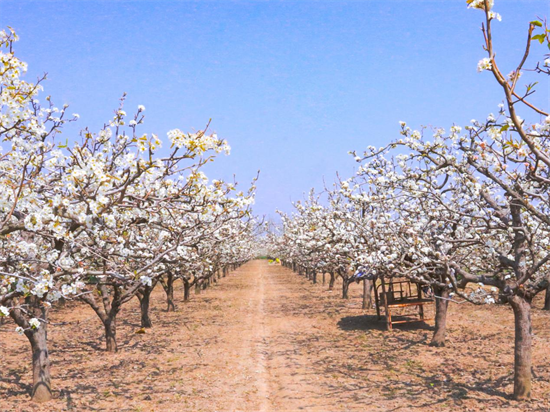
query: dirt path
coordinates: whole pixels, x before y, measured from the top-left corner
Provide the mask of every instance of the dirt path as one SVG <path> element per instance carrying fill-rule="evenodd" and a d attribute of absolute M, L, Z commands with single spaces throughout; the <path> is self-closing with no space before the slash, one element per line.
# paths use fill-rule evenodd
<path fill-rule="evenodd" d="M 550 314 L 539 310 L 533 310 L 535 335 L 534 344 L 536 378 L 533 384 L 534 401 L 526 404 L 511 402 L 513 326 L 511 310 L 505 306 L 493 306 L 488 309 L 451 305 L 447 348 L 427 347 L 432 331 L 429 324 L 415 324 L 387 333 L 371 312 L 361 311 L 360 286 L 351 286 L 351 300 L 340 300 L 338 286 L 333 293 L 320 283 L 316 285 L 279 266 L 270 266 L 264 261 L 252 261 L 186 303 L 181 302 L 182 290 L 176 290 L 177 312 L 166 313 L 162 288 L 154 290 L 151 313 L 154 327 L 145 334 L 134 333 L 139 327 L 138 302 L 132 302 L 121 312 L 118 330 L 120 351 L 114 355 L 103 352 L 102 327 L 88 307 L 76 302 L 52 313 L 53 324 L 49 333 L 55 400 L 43 407 L 27 403 L 31 376 L 28 345 L 25 339 L 12 332 L 13 324 L 0 325 L 0 411 L 300 411 L 545 411 L 549 411 L 550 379 Z"/>
<path fill-rule="evenodd" d="M 311 375 L 310 365 L 317 361 L 319 354 L 305 350 L 304 340 L 319 341 L 319 336 L 311 337 L 320 327 L 313 316 L 307 316 L 300 295 L 312 293 L 303 287 L 299 278 L 277 266 L 269 266 L 263 261 L 255 261 L 246 265 L 209 295 L 214 299 L 222 299 L 224 308 L 231 308 L 224 312 L 224 327 L 219 330 L 217 346 L 203 353 L 212 369 L 224 365 L 220 380 L 214 386 L 216 391 L 226 388 L 219 395 L 219 400 L 231 401 L 218 404 L 215 409 L 237 411 L 292 411 L 301 409 L 314 410 L 327 410 L 327 402 L 318 403 L 323 397 L 317 385 L 320 377 Z"/>
<path fill-rule="evenodd" d="M 323 410 L 327 410 L 328 404 L 318 401 L 323 398 L 318 387 L 319 376 L 311 376 L 310 365 L 317 361 L 319 354 L 307 351 L 304 345 L 304 340 L 320 341 L 318 336 L 311 336 L 320 328 L 314 317 L 308 316 L 302 305 L 300 295 L 311 293 L 300 284 L 300 279 L 276 266 L 268 266 L 265 262 L 255 261 L 242 268 L 238 277 L 233 278 L 227 286 L 238 286 L 239 292 L 223 298 L 244 316 L 234 318 L 231 330 L 223 331 L 224 352 L 230 352 L 233 347 L 238 349 L 231 358 L 229 370 L 239 370 L 237 381 L 230 379 L 224 385 L 235 385 L 236 394 L 228 410 L 290 411 L 302 409 L 312 410 L 317 406 Z M 238 379 L 239 374 L 244 381 Z M 250 382 L 246 381 L 250 377 Z"/>

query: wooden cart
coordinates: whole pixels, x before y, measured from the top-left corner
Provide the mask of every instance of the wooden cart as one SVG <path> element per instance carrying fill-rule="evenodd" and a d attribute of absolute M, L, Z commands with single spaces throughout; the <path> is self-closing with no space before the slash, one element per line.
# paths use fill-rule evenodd
<path fill-rule="evenodd" d="M 375 295 L 375 301 L 378 319 L 381 320 L 381 306 L 384 306 L 387 326 L 387 329 L 391 331 L 394 324 L 432 320 L 425 318 L 423 306 L 435 303 L 433 298 L 423 297 L 423 292 L 420 284 L 409 281 L 411 280 L 397 279 L 390 279 L 386 282 L 383 278 L 379 278 L 380 283 L 375 281 L 374 293 Z M 409 314 L 407 319 L 392 320 L 392 310 L 407 307 L 418 307 L 418 316 L 411 320 Z"/>

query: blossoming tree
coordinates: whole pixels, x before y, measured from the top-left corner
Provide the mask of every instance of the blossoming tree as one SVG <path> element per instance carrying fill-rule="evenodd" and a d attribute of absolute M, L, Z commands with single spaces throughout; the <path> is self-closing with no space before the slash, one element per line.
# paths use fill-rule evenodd
<path fill-rule="evenodd" d="M 143 121 L 145 108 L 141 105 L 130 119 L 123 108 L 124 96 L 113 117 L 97 134 L 84 129 L 79 142 L 58 142 L 57 135 L 64 123 L 77 119 L 77 115 L 66 118 L 66 106 L 58 110 L 47 97 L 47 107 L 41 107 L 37 97 L 42 79 L 33 85 L 20 79 L 27 66 L 13 54 L 13 44 L 17 37 L 13 31 L 1 31 L 0 36 L 1 84 L 0 134 L 3 143 L 0 161 L 0 316 L 14 318 L 18 332 L 25 334 L 31 344 L 33 364 L 33 400 L 40 402 L 51 399 L 51 381 L 47 342 L 48 311 L 61 298 L 83 300 L 94 309 L 104 326 L 108 351 L 116 351 L 116 317 L 124 303 L 139 295 L 141 302 L 143 323 L 148 321 L 148 298 L 154 284 L 180 261 L 184 248 L 195 248 L 199 255 L 203 270 L 211 274 L 213 269 L 207 246 L 224 242 L 232 244 L 250 233 L 230 231 L 227 227 L 248 217 L 253 199 L 254 185 L 246 192 L 230 196 L 235 185 L 215 181 L 210 184 L 200 169 L 218 153 L 230 150 L 226 142 L 207 132 L 185 133 L 176 128 L 167 134 L 171 146 L 163 156 L 160 151 L 161 141 L 156 135 L 138 134 L 137 130 Z M 235 259 L 250 259 L 248 254 L 233 253 Z M 219 235 L 229 230 L 232 236 Z"/>
<path fill-rule="evenodd" d="M 505 102 L 500 106 L 498 115 L 490 114 L 485 121 L 473 121 L 466 127 L 452 126 L 448 132 L 441 129 L 414 131 L 402 122 L 402 138 L 381 149 L 370 148 L 362 156 L 354 155 L 361 164 L 356 178 L 341 183 L 340 194 L 350 203 L 338 212 L 339 217 L 349 223 L 343 226 L 356 232 L 354 265 L 380 276 L 403 276 L 434 288 L 436 297 L 436 329 L 432 343 L 440 346 L 444 341 L 447 303 L 452 294 L 477 304 L 491 304 L 497 300 L 510 303 L 515 317 L 514 382 L 514 399 L 528 399 L 531 392 L 531 303 L 534 296 L 549 287 L 548 273 L 550 258 L 549 184 L 550 156 L 548 149 L 550 118 L 547 111 L 530 102 L 537 82 L 528 83 L 523 93 L 518 91 L 518 82 L 531 51 L 532 42 L 550 45 L 548 27 L 537 19 L 529 23 L 527 44 L 518 64 L 508 76 L 503 75 L 497 64 L 493 44 L 492 23 L 502 19 L 493 9 L 493 0 L 470 0 L 469 7 L 484 11 L 485 19 L 482 29 L 487 55 L 478 64 L 479 72 L 490 71 L 503 89 Z M 293 226 L 287 224 L 297 241 L 291 245 L 303 252 L 310 249 L 311 242 Z M 531 75 L 550 75 L 550 60 L 547 56 L 533 64 Z M 521 109 L 529 122 L 518 116 Z M 288 250 L 285 255 L 296 259 Z"/>

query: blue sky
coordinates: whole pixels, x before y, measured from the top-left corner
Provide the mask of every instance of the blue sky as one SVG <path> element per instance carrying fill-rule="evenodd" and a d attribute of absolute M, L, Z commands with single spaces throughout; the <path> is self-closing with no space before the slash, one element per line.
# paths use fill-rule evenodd
<path fill-rule="evenodd" d="M 123 91 L 128 93 L 127 112 L 141 104 L 147 107 L 144 132 L 154 132 L 164 137 L 167 131 L 176 127 L 186 131 L 202 129 L 211 117 L 211 129 L 230 142 L 232 155 L 220 158 L 206 170 L 209 177 L 231 179 L 234 173 L 244 185 L 261 169 L 255 212 L 273 217 L 275 208 L 290 211 L 290 200 L 298 200 L 312 187 L 322 188 L 323 181 L 332 182 L 337 171 L 344 177 L 350 176 L 357 165 L 346 152 L 382 145 L 400 136 L 398 121 L 404 120 L 412 126 L 429 125 L 448 127 L 454 122 L 465 125 L 472 118 L 484 118 L 502 99 L 501 92 L 489 73 L 476 73 L 476 64 L 482 57 L 481 12 L 467 9 L 464 0 L 416 1 L 185 1 L 0 1 L 0 25 L 14 27 L 21 38 L 16 50 L 20 58 L 29 63 L 29 78 L 48 72 L 45 90 L 58 105 L 69 103 L 72 111 L 80 114 L 79 127 L 99 128 L 112 114 Z M 550 14 L 548 1 L 495 0 L 495 10 L 503 15 L 503 21 L 495 24 L 495 44 L 501 69 L 507 73 L 517 65 L 523 51 L 528 21 Z M 534 101 L 548 108 L 550 93 L 547 81 L 539 86 Z M 534 44 L 533 55 L 541 56 L 546 50 Z M 78 132 L 71 128 L 69 138 Z"/>

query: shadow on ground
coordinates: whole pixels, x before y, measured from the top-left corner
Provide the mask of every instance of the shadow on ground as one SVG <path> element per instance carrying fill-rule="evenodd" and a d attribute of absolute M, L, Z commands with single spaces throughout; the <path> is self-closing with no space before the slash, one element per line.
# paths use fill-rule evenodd
<path fill-rule="evenodd" d="M 341 330 L 350 331 L 362 330 L 365 331 L 371 330 L 386 331 L 386 323 L 384 317 L 379 321 L 377 315 L 360 315 L 358 316 L 348 316 L 341 318 L 337 325 Z M 427 330 L 433 330 L 433 327 L 422 321 L 414 322 L 393 325 L 393 328 L 404 331 Z"/>

